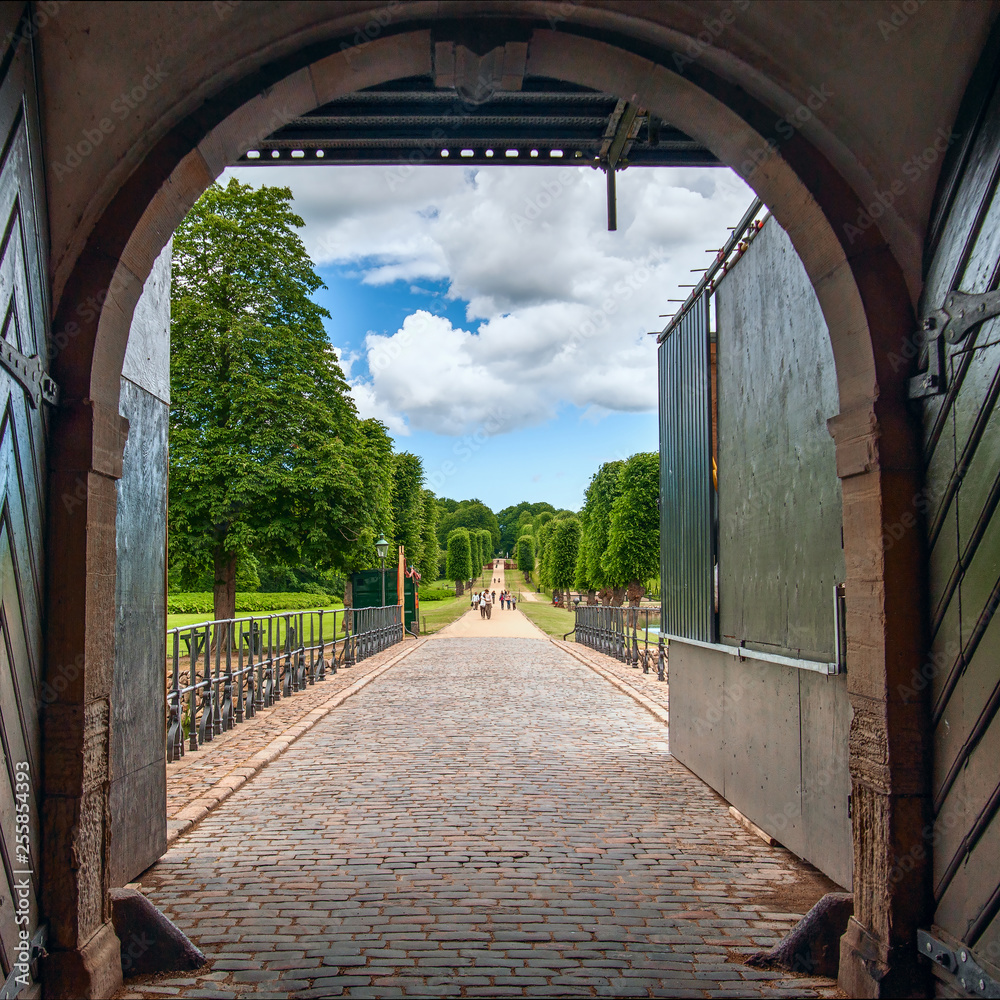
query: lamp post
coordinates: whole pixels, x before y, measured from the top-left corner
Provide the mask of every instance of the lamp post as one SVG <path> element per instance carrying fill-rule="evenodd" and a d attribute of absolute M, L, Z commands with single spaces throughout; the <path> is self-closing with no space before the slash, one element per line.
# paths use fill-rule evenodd
<path fill-rule="evenodd" d="M 381 533 L 379 538 L 375 544 L 376 550 L 381 562 L 381 585 L 382 607 L 385 607 L 386 602 L 385 589 L 385 559 L 388 552 L 389 544 Z"/>

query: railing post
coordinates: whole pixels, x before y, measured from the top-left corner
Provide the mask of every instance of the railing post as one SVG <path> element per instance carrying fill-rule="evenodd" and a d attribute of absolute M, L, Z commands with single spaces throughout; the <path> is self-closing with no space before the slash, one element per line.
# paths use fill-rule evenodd
<path fill-rule="evenodd" d="M 236 694 L 236 698 L 234 718 L 234 724 L 238 724 L 244 722 L 244 694 L 245 682 L 243 664 L 243 648 L 242 635 L 240 634 L 238 638 L 236 683 L 235 688 Z M 234 631 L 239 627 L 234 626 Z"/>
<path fill-rule="evenodd" d="M 657 679 L 661 682 L 665 681 L 665 667 L 664 644 L 662 633 L 658 637 L 658 662 Z M 660 626 L 662 630 L 662 620 Z"/>
<path fill-rule="evenodd" d="M 172 686 L 170 701 L 167 744 L 168 754 L 167 761 L 175 761 L 180 759 L 183 754 L 183 745 L 184 739 L 182 730 L 179 677 L 179 633 L 174 630 L 172 649 Z"/>

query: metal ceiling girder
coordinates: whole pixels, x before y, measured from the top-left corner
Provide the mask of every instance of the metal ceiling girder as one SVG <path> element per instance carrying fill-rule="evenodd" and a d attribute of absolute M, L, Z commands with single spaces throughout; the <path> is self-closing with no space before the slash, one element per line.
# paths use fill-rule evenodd
<path fill-rule="evenodd" d="M 624 100 L 619 100 L 610 118 L 600 156 L 600 167 L 606 172 L 607 188 L 608 231 L 617 231 L 617 207 L 615 173 L 630 143 L 638 132 L 637 119 L 642 111 L 639 107 Z"/>

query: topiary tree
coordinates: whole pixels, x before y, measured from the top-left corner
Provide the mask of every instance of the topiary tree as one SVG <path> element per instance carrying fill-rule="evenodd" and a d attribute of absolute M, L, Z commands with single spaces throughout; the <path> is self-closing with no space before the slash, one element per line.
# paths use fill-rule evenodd
<path fill-rule="evenodd" d="M 634 454 L 625 464 L 619 479 L 619 493 L 611 509 L 608 547 L 601 563 L 610 578 L 627 581 L 629 605 L 637 607 L 645 591 L 643 582 L 656 574 L 659 566 L 659 457 L 655 452 Z"/>
<path fill-rule="evenodd" d="M 422 532 L 424 517 L 423 467 L 421 459 L 412 453 L 402 452 L 393 455 L 392 464 L 393 485 L 392 490 L 392 504 L 394 531 L 391 538 L 393 551 L 397 551 L 400 545 L 404 546 L 407 561 L 419 565 L 423 548 Z"/>
<path fill-rule="evenodd" d="M 481 549 L 482 566 L 488 563 L 492 566 L 492 561 L 494 549 L 492 533 L 486 529 L 479 529 Z M 490 577 L 492 580 L 492 573 Z"/>
<path fill-rule="evenodd" d="M 433 493 L 429 490 L 423 489 L 423 520 L 420 529 L 422 548 L 419 565 L 419 569 L 423 583 L 431 584 L 438 579 L 439 546 L 436 534 L 436 525 L 438 513 L 438 505 Z"/>
<path fill-rule="evenodd" d="M 624 598 L 626 579 L 618 576 L 604 564 L 604 556 L 609 544 L 611 510 L 620 491 L 619 481 L 625 462 L 618 460 L 603 464 L 592 478 L 585 495 L 586 524 L 587 528 L 583 543 L 586 548 L 586 565 L 590 582 L 599 592 L 600 604 L 620 606 Z"/>
<path fill-rule="evenodd" d="M 518 569 L 524 572 L 526 580 L 530 581 L 531 574 L 534 570 L 535 565 L 534 540 L 530 534 L 525 534 L 518 539 L 517 546 L 517 561 Z"/>
<path fill-rule="evenodd" d="M 478 529 L 467 529 L 470 540 L 470 550 L 471 570 L 470 577 L 474 582 L 479 579 L 482 569 L 481 547 L 482 543 Z"/>
<path fill-rule="evenodd" d="M 553 521 L 555 526 L 549 543 L 550 553 L 551 578 L 555 594 L 559 594 L 560 606 L 569 607 L 569 596 L 575 574 L 581 529 L 579 518 L 575 516 L 569 516 Z"/>
<path fill-rule="evenodd" d="M 455 582 L 456 588 L 456 596 L 461 596 L 464 590 L 465 582 L 471 578 L 472 569 L 471 546 L 469 532 L 467 528 L 456 528 L 450 533 L 447 539 L 447 577 Z"/>
<path fill-rule="evenodd" d="M 574 576 L 574 584 L 580 594 L 587 593 L 587 605 L 593 605 L 597 603 L 596 592 L 596 587 L 593 582 L 589 564 L 587 548 L 585 544 L 589 519 L 589 513 L 585 505 L 579 516 L 580 526 L 580 544 L 578 545 L 576 566 Z"/>

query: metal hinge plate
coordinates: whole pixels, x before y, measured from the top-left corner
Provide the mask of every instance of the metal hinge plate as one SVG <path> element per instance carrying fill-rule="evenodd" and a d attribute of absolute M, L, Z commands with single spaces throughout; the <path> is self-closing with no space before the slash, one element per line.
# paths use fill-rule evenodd
<path fill-rule="evenodd" d="M 918 930 L 918 948 L 919 952 L 957 978 L 962 986 L 970 995 L 987 998 L 1000 998 L 1000 984 L 987 973 L 975 962 L 969 949 L 964 947 L 953 949 L 924 930 Z"/>
<path fill-rule="evenodd" d="M 960 344 L 976 326 L 1000 314 L 1000 289 L 985 293 L 968 293 L 957 291 L 949 293 L 942 307 L 926 316 L 922 323 L 922 328 L 914 338 L 927 341 L 928 352 L 928 366 L 926 371 L 911 379 L 909 394 L 912 399 L 938 395 L 945 391 L 944 344 Z"/>
<path fill-rule="evenodd" d="M 40 402 L 44 401 L 52 405 L 57 405 L 59 396 L 58 386 L 45 370 L 38 355 L 29 358 L 7 341 L 0 339 L 0 363 L 26 391 L 33 408 L 37 408 Z"/>

